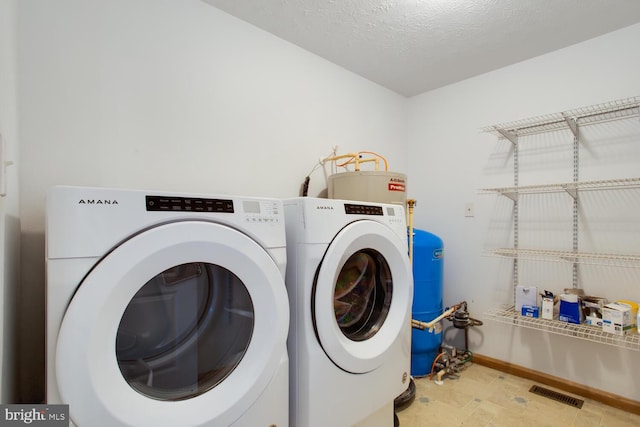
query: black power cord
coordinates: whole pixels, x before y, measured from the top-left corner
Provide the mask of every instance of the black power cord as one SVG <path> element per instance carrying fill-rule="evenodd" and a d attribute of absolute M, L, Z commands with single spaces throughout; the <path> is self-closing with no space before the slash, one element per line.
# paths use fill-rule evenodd
<path fill-rule="evenodd" d="M 310 176 L 306 176 L 304 182 L 302 186 L 301 196 L 306 197 L 308 196 L 309 185 L 310 181 Z"/>

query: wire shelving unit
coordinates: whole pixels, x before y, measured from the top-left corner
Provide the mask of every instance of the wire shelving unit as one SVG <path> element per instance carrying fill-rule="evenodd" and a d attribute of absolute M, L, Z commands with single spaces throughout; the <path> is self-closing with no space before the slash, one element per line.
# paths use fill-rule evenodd
<path fill-rule="evenodd" d="M 535 260 L 572 263 L 573 268 L 573 287 L 577 288 L 577 264 L 587 264 L 619 267 L 640 268 L 640 255 L 630 254 L 613 254 L 580 252 L 578 247 L 579 193 L 583 191 L 640 189 L 640 177 L 590 181 L 579 181 L 579 164 L 580 128 L 613 121 L 640 118 L 640 96 L 623 99 L 558 113 L 484 127 L 481 131 L 490 133 L 513 144 L 514 186 L 480 189 L 477 194 L 498 194 L 513 200 L 513 247 L 488 249 L 484 255 L 512 258 L 513 262 L 513 279 L 514 289 L 518 282 L 518 260 Z M 520 247 L 519 236 L 519 197 L 530 194 L 557 193 L 565 192 L 573 198 L 573 250 L 565 251 L 524 248 Z M 519 186 L 519 151 L 520 139 L 526 136 L 550 132 L 567 132 L 573 136 L 573 181 L 569 182 L 537 185 Z M 528 328 L 633 350 L 640 351 L 640 334 L 631 334 L 622 336 L 604 332 L 599 327 L 582 324 L 578 325 L 554 320 L 526 317 L 516 312 L 513 305 L 504 305 L 487 311 L 485 315 L 488 319 L 516 326 Z"/>

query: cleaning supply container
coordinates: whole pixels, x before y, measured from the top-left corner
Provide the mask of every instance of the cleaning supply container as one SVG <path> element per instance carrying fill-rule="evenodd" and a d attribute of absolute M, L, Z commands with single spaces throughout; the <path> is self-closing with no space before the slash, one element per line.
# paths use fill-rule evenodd
<path fill-rule="evenodd" d="M 441 238 L 424 230 L 414 229 L 413 242 L 413 259 L 414 293 L 412 311 L 412 319 L 427 323 L 431 321 L 442 314 L 443 310 L 442 302 L 443 298 L 443 242 Z M 418 377 L 428 375 L 442 343 L 442 321 L 436 323 L 431 330 L 412 329 L 411 366 L 411 375 Z"/>

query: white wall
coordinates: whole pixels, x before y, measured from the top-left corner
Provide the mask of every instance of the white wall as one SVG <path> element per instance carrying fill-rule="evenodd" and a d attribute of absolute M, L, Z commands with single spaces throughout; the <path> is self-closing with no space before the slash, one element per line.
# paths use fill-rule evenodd
<path fill-rule="evenodd" d="M 637 25 L 561 50 L 414 97 L 409 104 L 409 180 L 413 183 L 410 196 L 416 198 L 415 226 L 439 235 L 445 244 L 444 304 L 448 306 L 464 300 L 468 301 L 472 317 L 484 319 L 484 313 L 499 304 L 512 302 L 512 261 L 481 256 L 483 249 L 511 239 L 511 203 L 506 197 L 477 195 L 477 189 L 513 185 L 511 144 L 479 130 L 486 126 L 640 95 L 640 57 L 637 52 L 640 29 Z M 468 331 L 472 351 L 640 401 L 640 372 L 637 368 L 638 352 L 510 326 L 485 320 L 484 325 Z M 605 251 L 640 254 L 639 237 L 640 189 L 622 192 L 588 193 L 583 201 L 592 205 L 581 210 L 581 220 L 592 228 L 581 230 L 583 245 L 604 247 Z M 620 125 L 608 125 L 600 135 L 591 135 L 581 149 L 581 179 L 612 178 L 617 175 L 639 177 L 640 148 L 637 131 L 640 124 L 636 118 L 636 138 L 601 141 L 607 133 L 621 132 Z M 571 182 L 571 136 L 568 144 L 555 142 L 556 134 L 533 139 L 531 146 L 521 144 L 521 185 L 539 182 Z M 571 208 L 563 212 L 567 196 L 560 194 L 540 198 L 536 196 L 522 203 L 540 218 L 540 223 L 528 213 L 527 244 L 561 246 L 571 237 Z M 588 293 L 602 293 L 610 299 L 640 300 L 640 269 L 581 267 L 581 284 Z M 549 288 L 557 293 L 571 285 L 570 268 L 559 264 L 539 262 L 526 268 L 519 284 Z M 475 204 L 475 218 L 464 217 L 465 203 Z M 601 283 L 594 283 L 589 274 L 599 275 Z M 452 339 L 459 339 L 453 330 Z"/>
<path fill-rule="evenodd" d="M 326 156 L 335 144 L 341 153 L 363 150 L 375 151 L 387 157 L 392 171 L 406 171 L 406 99 L 197 0 L 21 0 L 18 4 L 18 27 L 21 154 L 21 208 L 23 256 L 21 354 L 27 359 L 21 367 L 22 401 L 36 401 L 43 398 L 44 250 L 44 202 L 46 190 L 54 184 L 109 186 L 196 192 L 291 197 L 298 196 L 302 182 L 321 156 Z M 317 195 L 326 186 L 320 169 L 311 176 L 310 195 Z"/>
<path fill-rule="evenodd" d="M 15 322 L 19 277 L 20 240 L 18 181 L 18 132 L 17 113 L 15 27 L 15 0 L 0 0 L 0 133 L 5 145 L 5 162 L 10 161 L 15 163 L 7 168 L 5 176 L 5 186 L 6 196 L 0 198 L 0 343 L 0 403 L 12 403 L 15 398 L 16 347 Z"/>

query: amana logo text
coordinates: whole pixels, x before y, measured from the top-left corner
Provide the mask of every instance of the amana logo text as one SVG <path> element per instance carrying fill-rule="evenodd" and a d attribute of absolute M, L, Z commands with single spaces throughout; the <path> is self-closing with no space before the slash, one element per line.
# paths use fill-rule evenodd
<path fill-rule="evenodd" d="M 319 205 L 321 206 L 317 206 L 316 209 L 327 210 L 331 210 L 335 209 L 331 206 L 325 206 Z"/>
<path fill-rule="evenodd" d="M 118 203 L 119 202 L 115 199 L 80 199 L 78 203 L 78 204 L 97 205 L 117 205 Z"/>

